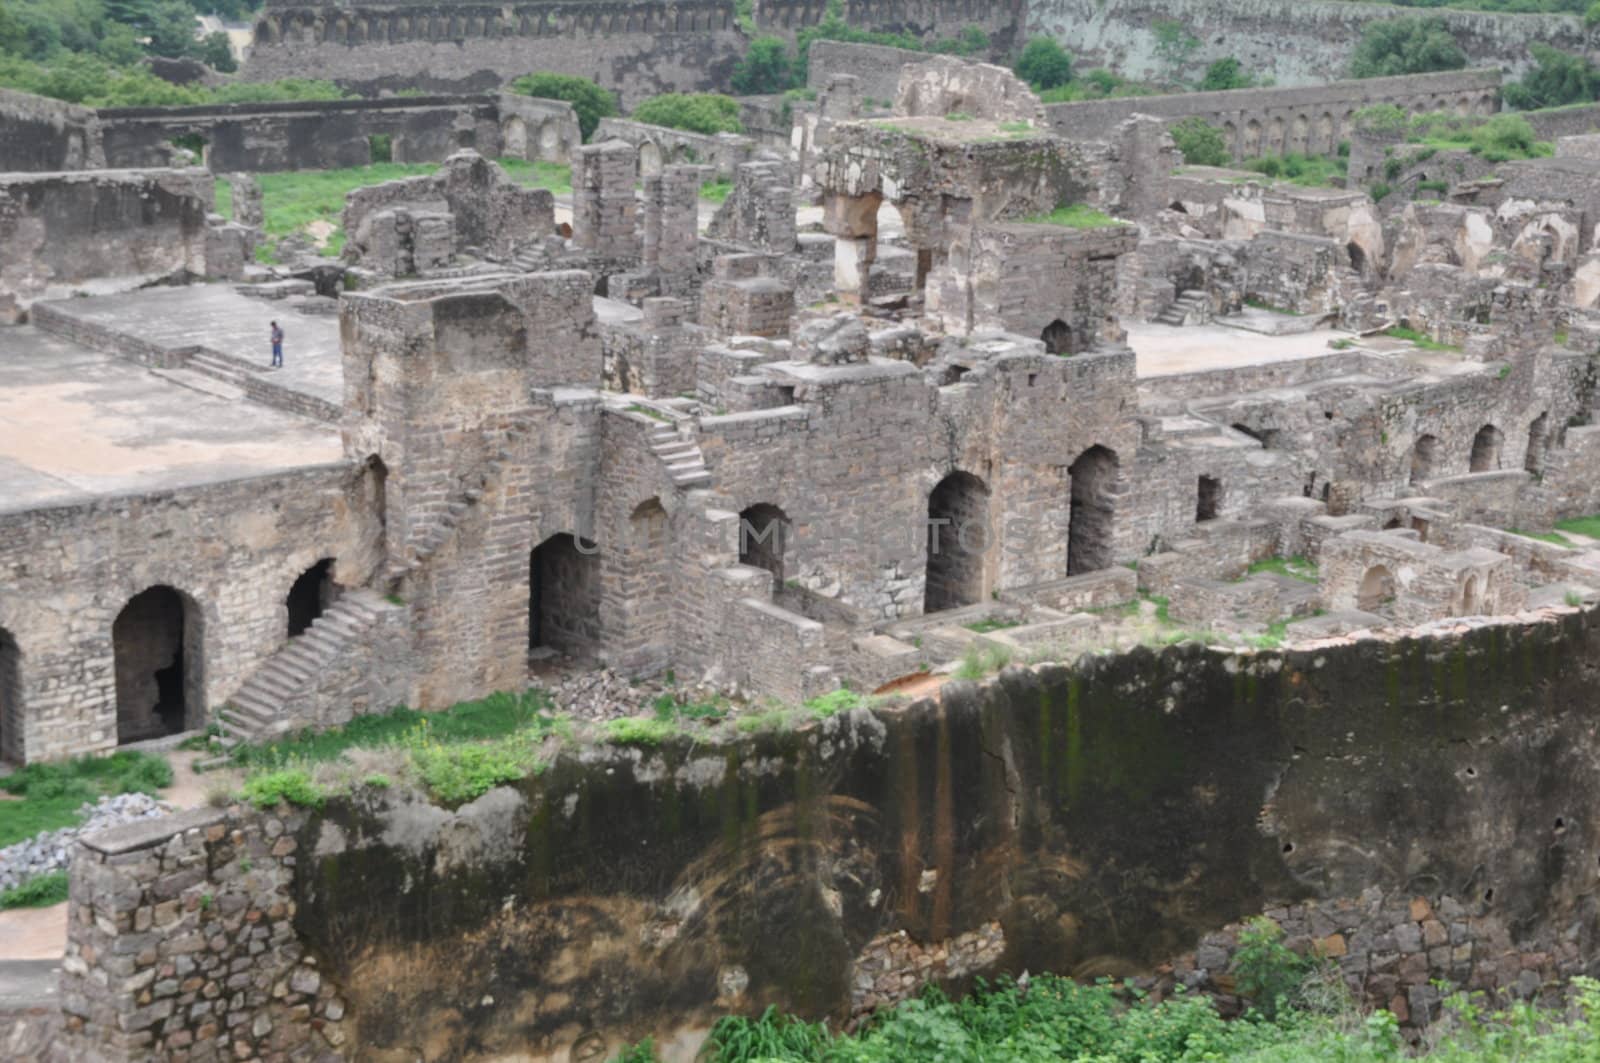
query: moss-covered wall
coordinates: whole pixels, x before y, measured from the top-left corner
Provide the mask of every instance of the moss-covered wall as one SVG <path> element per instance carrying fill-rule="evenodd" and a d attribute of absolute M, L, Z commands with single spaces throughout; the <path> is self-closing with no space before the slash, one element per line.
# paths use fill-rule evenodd
<path fill-rule="evenodd" d="M 1571 615 L 1530 627 L 1490 627 L 1436 640 L 1342 645 L 1308 652 L 1229 654 L 1187 646 L 1005 674 L 987 685 L 950 684 L 941 704 L 833 718 L 792 733 L 743 736 L 726 744 L 566 752 L 542 775 L 452 812 L 421 804 L 336 804 L 301 828 L 296 928 L 348 1000 L 347 1024 L 365 1059 L 478 1059 L 516 1053 L 564 1058 L 645 1034 L 688 1040 L 721 1011 L 776 1003 L 811 1015 L 841 1014 L 848 1005 L 852 958 L 874 934 L 903 927 L 916 939 L 939 940 L 997 918 L 1004 926 L 1007 969 L 1131 973 L 1192 947 L 1203 932 L 1282 900 L 1355 895 L 1367 887 L 1480 897 L 1528 939 L 1593 924 L 1585 902 L 1597 879 L 1594 684 L 1596 632 L 1592 616 Z"/>

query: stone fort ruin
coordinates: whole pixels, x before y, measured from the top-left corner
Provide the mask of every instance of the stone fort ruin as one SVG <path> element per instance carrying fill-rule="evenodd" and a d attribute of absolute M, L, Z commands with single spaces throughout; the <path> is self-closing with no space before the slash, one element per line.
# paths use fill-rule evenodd
<path fill-rule="evenodd" d="M 752 713 L 846 690 L 926 697 L 902 713 L 847 712 L 803 731 L 691 746 L 564 751 L 541 774 L 456 809 L 354 797 L 317 812 L 202 809 L 80 842 L 54 1050 L 74 1059 L 398 1058 L 426 1043 L 438 1058 L 602 1058 L 632 1037 L 701 1028 L 720 1011 L 778 1003 L 816 1015 L 859 1016 L 907 992 L 876 967 L 891 950 L 931 979 L 1103 961 L 1216 990 L 1235 941 L 1214 931 L 1271 905 L 1308 940 L 1417 933 L 1417 947 L 1340 951 L 1342 972 L 1364 1002 L 1405 1006 L 1413 1032 L 1439 1010 L 1433 976 L 1505 991 L 1583 970 L 1595 930 L 1581 919 L 1600 842 L 1581 822 L 1585 677 L 1556 665 L 1593 649 L 1600 541 L 1556 524 L 1600 512 L 1595 356 L 1600 350 L 1600 150 L 1593 135 L 1562 136 L 1552 154 L 1454 183 L 1440 201 L 1377 202 L 1358 188 L 1308 188 L 1181 161 L 1165 125 L 1198 112 L 1250 147 L 1333 146 L 1369 101 L 1477 115 L 1497 108 L 1498 75 L 1481 71 L 1213 97 L 1046 106 L 1006 69 L 833 43 L 813 52 L 814 106 L 796 108 L 786 142 L 729 144 L 714 158 L 631 122 L 580 145 L 568 109 L 497 96 L 413 99 L 313 108 L 115 113 L 0 98 L 0 145 L 30 144 L 0 182 L 0 758 L 20 766 L 216 727 L 213 754 L 404 705 L 437 710 L 563 672 L 703 683 Z M 268 4 L 257 62 L 361 44 L 427 58 L 441 40 L 646 40 L 728 27 L 725 9 L 320 9 Z M 280 144 L 320 161 L 370 135 L 409 135 L 436 172 L 350 193 L 340 257 L 289 277 L 251 265 L 260 201 L 236 180 L 234 221 L 216 215 L 213 170 L 261 170 Z M 571 197 L 517 184 L 489 159 L 570 158 Z M 1507 849 L 1522 816 L 1561 824 L 1564 857 L 1533 866 Z M 212 169 L 160 165 L 154 130 L 207 134 Z M 1414 777 L 1442 810 L 1401 824 L 1383 797 Z M 1297 757 L 1337 748 L 1373 772 L 1371 792 Z M 1171 817 L 1173 837 L 1133 838 L 1119 801 Z M 863 82 L 894 72 L 893 110 L 873 117 Z M 1024 661 L 981 687 L 959 672 L 968 660 Z M 264 369 L 269 321 L 288 333 L 287 368 Z M 726 202 L 703 210 L 700 185 L 719 169 L 732 178 Z M 1107 886 L 1123 866 L 1149 870 L 1139 885 Z M 808 981 L 775 961 L 805 949 Z M 1487 825 L 1466 842 L 1450 826 L 1473 815 Z M 1089 917 L 1097 889 L 1121 928 Z M 460 982 L 425 993 L 446 966 Z"/>

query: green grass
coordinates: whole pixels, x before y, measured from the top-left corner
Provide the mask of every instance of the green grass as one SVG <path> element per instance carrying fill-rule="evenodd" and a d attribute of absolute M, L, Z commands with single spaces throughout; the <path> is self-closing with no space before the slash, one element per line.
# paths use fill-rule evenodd
<path fill-rule="evenodd" d="M 571 194 L 571 166 L 539 161 L 527 161 L 503 157 L 498 163 L 512 179 L 526 186 L 547 189 L 558 195 Z"/>
<path fill-rule="evenodd" d="M 989 674 L 999 671 L 1011 662 L 1011 655 L 1009 650 L 1001 646 L 991 645 L 980 647 L 975 644 L 968 647 L 960 664 L 954 672 L 956 678 L 970 680 L 980 679 Z"/>
<path fill-rule="evenodd" d="M 320 808 L 327 794 L 312 780 L 306 769 L 297 767 L 280 769 L 253 775 L 245 781 L 242 790 L 244 799 L 258 809 L 269 810 L 284 804 L 316 808 Z"/>
<path fill-rule="evenodd" d="M 1311 583 L 1318 583 L 1318 570 L 1316 565 L 1303 556 L 1296 555 L 1288 558 L 1277 556 L 1266 558 L 1252 563 L 1247 570 L 1250 575 L 1263 572 L 1275 573 Z"/>
<path fill-rule="evenodd" d="M 1455 352 L 1461 349 L 1453 345 L 1445 344 L 1435 341 L 1426 335 L 1414 329 L 1400 326 L 1394 326 L 1386 330 L 1383 334 L 1390 337 L 1407 341 L 1424 350 L 1445 351 Z"/>
<path fill-rule="evenodd" d="M 215 183 L 215 211 L 225 219 L 232 220 L 233 216 L 232 195 L 231 183 L 223 178 L 216 178 Z"/>
<path fill-rule="evenodd" d="M 49 907 L 68 900 L 68 873 L 65 869 L 33 877 L 18 886 L 0 892 L 0 910 L 24 908 Z"/>
<path fill-rule="evenodd" d="M 1334 156 L 1311 156 L 1295 153 L 1280 156 L 1265 156 L 1240 162 L 1236 168 L 1252 171 L 1274 179 L 1305 187 L 1333 187 L 1337 178 L 1342 178 L 1346 176 L 1347 159 Z"/>
<path fill-rule="evenodd" d="M 672 721 L 640 716 L 609 720 L 604 727 L 604 740 L 619 745 L 656 746 L 679 732 L 677 725 Z"/>
<path fill-rule="evenodd" d="M 870 697 L 845 688 L 841 688 L 806 700 L 801 707 L 821 719 L 868 706 L 871 702 Z"/>
<path fill-rule="evenodd" d="M 347 194 L 357 188 L 402 178 L 430 174 L 438 168 L 436 164 L 379 163 L 334 170 L 264 173 L 257 176 L 262 190 L 263 227 L 271 253 L 275 254 L 276 243 L 284 237 L 298 233 L 308 233 L 309 226 L 321 220 L 336 227 L 320 253 L 335 258 L 343 251 L 344 234 L 339 225 Z"/>
<path fill-rule="evenodd" d="M 1054 225 L 1074 229 L 1094 229 L 1119 226 L 1128 224 L 1084 204 L 1060 205 L 1048 214 L 1034 215 L 1023 219 L 1026 223 Z"/>
<path fill-rule="evenodd" d="M 1280 307 L 1255 297 L 1247 297 L 1243 299 L 1243 304 L 1248 307 L 1284 316 L 1291 316 L 1296 317 L 1303 316 L 1300 312 Z"/>
<path fill-rule="evenodd" d="M 1513 527 L 1507 529 L 1508 533 L 1523 537 L 1563 546 L 1570 547 L 1574 545 L 1569 539 L 1557 532 L 1538 532 Z"/>
<path fill-rule="evenodd" d="M 0 848 L 42 832 L 72 826 L 82 821 L 78 809 L 85 803 L 93 804 L 100 796 L 137 792 L 155 795 L 173 782 L 172 768 L 163 757 L 136 751 L 121 751 L 106 757 L 85 757 L 59 762 L 29 764 L 0 780 L 0 789 L 20 799 L 0 802 Z"/>
<path fill-rule="evenodd" d="M 489 742 L 468 742 L 446 743 L 426 739 L 416 742 L 411 749 L 411 761 L 421 780 L 434 797 L 452 806 L 473 800 L 499 785 L 515 781 L 540 771 L 543 766 L 537 755 L 536 735 L 517 733 Z"/>
<path fill-rule="evenodd" d="M 1592 515 L 1555 522 L 1554 527 L 1559 531 L 1570 532 L 1592 538 L 1600 539 L 1600 514 Z"/>
<path fill-rule="evenodd" d="M 1022 626 L 1023 621 L 998 618 L 991 618 L 964 625 L 966 629 L 980 634 Z"/>
<path fill-rule="evenodd" d="M 349 749 L 403 744 L 418 727 L 425 727 L 431 739 L 443 742 L 481 741 L 505 737 L 530 727 L 553 728 L 557 721 L 547 713 L 551 704 L 543 691 L 531 690 L 521 693 L 496 693 L 476 701 L 460 703 L 448 710 L 426 713 L 399 707 L 387 713 L 363 716 L 342 727 L 319 732 L 306 731 L 272 743 L 242 746 L 235 752 L 235 760 L 248 767 L 275 767 L 294 762 L 324 762 L 334 760 Z"/>
<path fill-rule="evenodd" d="M 627 412 L 638 413 L 658 421 L 669 423 L 673 423 L 673 419 L 661 412 L 651 408 L 635 403 L 626 407 Z"/>
<path fill-rule="evenodd" d="M 712 180 L 704 183 L 700 186 L 699 193 L 700 198 L 709 202 L 720 204 L 724 202 L 733 189 L 732 182 L 724 180 Z"/>

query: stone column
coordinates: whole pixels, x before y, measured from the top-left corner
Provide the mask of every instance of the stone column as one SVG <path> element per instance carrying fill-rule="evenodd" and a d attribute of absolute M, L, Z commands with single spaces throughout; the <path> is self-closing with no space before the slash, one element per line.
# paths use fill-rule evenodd
<path fill-rule="evenodd" d="M 640 240 L 635 228 L 637 211 L 634 192 L 634 182 L 638 170 L 636 149 L 618 139 L 580 148 L 573 176 L 573 218 L 574 236 L 579 246 L 604 258 L 614 260 L 633 260 L 640 256 Z"/>

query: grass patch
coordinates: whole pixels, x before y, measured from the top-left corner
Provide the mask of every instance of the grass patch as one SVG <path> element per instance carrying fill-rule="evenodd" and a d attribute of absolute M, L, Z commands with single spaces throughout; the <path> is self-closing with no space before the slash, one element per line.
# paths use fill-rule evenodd
<path fill-rule="evenodd" d="M 345 237 L 340 224 L 346 195 L 355 189 L 397 179 L 430 174 L 438 168 L 436 164 L 380 163 L 334 170 L 264 173 L 257 176 L 262 191 L 263 229 L 266 236 L 265 253 L 275 258 L 277 241 L 294 234 L 310 235 L 310 226 L 317 222 L 325 222 L 336 227 L 321 250 L 325 256 L 336 257 L 342 252 Z"/>
<path fill-rule="evenodd" d="M 31 878 L 20 885 L 0 892 L 0 910 L 27 908 L 49 907 L 67 900 L 69 880 L 67 870 L 59 870 Z"/>
<path fill-rule="evenodd" d="M 825 718 L 870 705 L 870 697 L 845 688 L 841 688 L 825 694 L 814 697 L 805 701 L 802 707 L 819 718 Z"/>
<path fill-rule="evenodd" d="M 700 198 L 709 202 L 720 204 L 724 202 L 733 189 L 732 182 L 724 180 L 712 180 L 704 183 L 700 186 L 699 193 Z"/>
<path fill-rule="evenodd" d="M 511 178 L 521 184 L 531 187 L 547 189 L 559 195 L 572 193 L 571 166 L 541 161 L 529 161 L 503 157 L 497 162 Z"/>
<path fill-rule="evenodd" d="M 667 423 L 673 423 L 673 419 L 661 412 L 646 406 L 638 404 L 631 404 L 625 409 L 629 412 L 638 413 L 651 418 L 655 420 Z"/>
<path fill-rule="evenodd" d="M 1244 305 L 1251 308 L 1265 311 L 1284 316 L 1291 316 L 1296 317 L 1303 316 L 1300 312 L 1280 307 L 1255 297 L 1247 297 L 1242 300 Z"/>
<path fill-rule="evenodd" d="M 1600 539 L 1600 514 L 1592 515 L 1554 522 L 1555 530 L 1568 532 L 1593 538 Z"/>
<path fill-rule="evenodd" d="M 1445 351 L 1456 352 L 1461 349 L 1453 345 L 1439 343 L 1422 333 L 1410 328 L 1399 326 L 1395 326 L 1386 330 L 1383 334 L 1390 337 L 1407 341 L 1424 350 Z"/>
<path fill-rule="evenodd" d="M 724 718 L 730 712 L 727 702 L 719 697 L 704 701 L 695 701 L 681 693 L 668 692 L 658 696 L 652 703 L 652 711 L 655 719 L 664 722 L 698 721 L 715 722 Z"/>
<path fill-rule="evenodd" d="M 1004 647 L 993 645 L 983 646 L 971 645 L 967 649 L 960 664 L 954 672 L 956 678 L 970 680 L 980 679 L 987 675 L 1000 670 L 1011 662 L 1011 652 Z"/>
<path fill-rule="evenodd" d="M 42 833 L 81 823 L 80 806 L 96 802 L 102 796 L 137 792 L 153 795 L 173 782 L 172 766 L 161 756 L 135 751 L 121 751 L 106 757 L 87 756 L 59 762 L 29 764 L 0 780 L 0 789 L 21 799 L 0 802 L 0 848 Z"/>
<path fill-rule="evenodd" d="M 1023 621 L 997 618 L 991 618 L 964 625 L 966 629 L 980 634 L 1022 626 Z"/>
<path fill-rule="evenodd" d="M 1048 214 L 1033 215 L 1023 219 L 1024 222 L 1034 224 L 1047 224 L 1076 229 L 1094 229 L 1119 226 L 1129 224 L 1083 204 L 1060 205 Z"/>
<path fill-rule="evenodd" d="M 541 770 L 534 735 L 525 733 L 514 734 L 488 743 L 443 743 L 426 734 L 426 730 L 411 746 L 411 760 L 419 778 L 436 798 L 450 805 L 458 805 L 475 799 L 497 786 L 518 780 Z"/>
<path fill-rule="evenodd" d="M 677 724 L 669 720 L 639 716 L 611 720 L 605 724 L 604 739 L 613 744 L 655 747 L 678 733 Z"/>
<path fill-rule="evenodd" d="M 231 184 L 227 179 L 218 177 L 214 183 L 214 208 L 216 213 L 228 220 L 233 220 L 232 188 Z"/>
<path fill-rule="evenodd" d="M 1303 556 L 1297 555 L 1289 558 L 1277 556 L 1267 558 L 1254 562 L 1248 567 L 1247 574 L 1252 575 L 1259 573 L 1275 573 L 1311 583 L 1318 583 L 1318 566 Z"/>
<path fill-rule="evenodd" d="M 293 767 L 260 773 L 247 779 L 242 788 L 242 798 L 258 809 L 269 810 L 284 804 L 315 808 L 321 808 L 327 794 L 312 780 L 305 768 Z"/>
<path fill-rule="evenodd" d="M 1508 533 L 1570 548 L 1574 545 L 1571 541 L 1557 531 L 1545 532 L 1532 531 L 1513 527 L 1507 529 Z"/>

